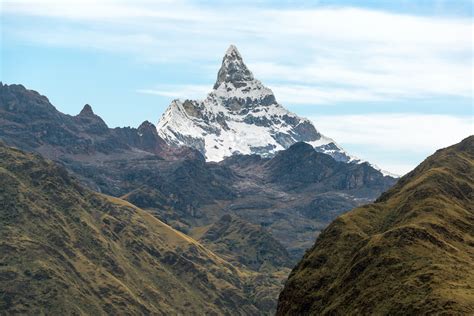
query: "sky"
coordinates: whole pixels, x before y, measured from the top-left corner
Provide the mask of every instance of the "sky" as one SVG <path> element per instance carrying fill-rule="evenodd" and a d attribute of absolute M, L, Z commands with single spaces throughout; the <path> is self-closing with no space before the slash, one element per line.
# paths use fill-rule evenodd
<path fill-rule="evenodd" d="M 297 114 L 311 119 L 320 132 L 334 139 L 350 153 L 399 175 L 409 171 L 437 149 L 453 144 L 474 133 L 473 108 L 473 0 L 285 1 L 162 1 L 140 0 L 133 1 L 107 0 L 0 0 L 1 15 L 0 28 L 0 81 L 7 84 L 19 83 L 44 95 L 62 112 L 75 116 L 87 102 L 111 126 L 138 126 L 144 119 L 156 123 L 173 98 L 203 99 L 212 88 L 224 53 L 230 44 L 236 45 L 253 75 L 274 91 L 278 102 Z"/>

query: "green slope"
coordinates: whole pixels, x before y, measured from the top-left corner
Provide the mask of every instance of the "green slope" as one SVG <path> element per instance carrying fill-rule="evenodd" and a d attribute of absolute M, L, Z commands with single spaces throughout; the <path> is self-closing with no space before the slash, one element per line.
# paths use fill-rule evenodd
<path fill-rule="evenodd" d="M 338 218 L 320 235 L 316 242 L 292 272 L 279 299 L 277 315 L 313 314 L 350 315 L 364 315 L 463 314 L 474 314 L 474 139 L 472 135 L 458 144 L 438 151 L 404 177 L 391 189 L 380 197 L 375 203 L 357 208 Z"/>
<path fill-rule="evenodd" d="M 212 250 L 236 265 L 243 265 L 252 270 L 259 271 L 272 271 L 280 269 L 283 267 L 292 267 L 291 259 L 286 249 L 267 232 L 257 225 L 248 222 L 234 215 L 227 214 L 215 223 L 208 227 L 205 232 L 199 239 Z"/>

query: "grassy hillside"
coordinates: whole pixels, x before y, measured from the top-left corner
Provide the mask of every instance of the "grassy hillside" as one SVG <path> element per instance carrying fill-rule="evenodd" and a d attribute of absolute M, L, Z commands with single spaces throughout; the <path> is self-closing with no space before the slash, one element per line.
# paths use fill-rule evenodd
<path fill-rule="evenodd" d="M 474 315 L 474 137 L 472 136 L 458 144 L 438 151 L 404 177 L 391 189 L 382 195 L 375 203 L 357 208 L 341 216 L 322 232 L 315 244 L 292 272 L 279 299 L 277 315 L 313 314 L 350 315 L 373 314 L 377 315 L 388 314 L 406 315 L 439 313 L 451 315 L 456 314 Z"/>
<path fill-rule="evenodd" d="M 220 220 L 208 227 L 205 232 L 199 239 L 215 252 L 237 264 L 241 264 L 253 270 L 274 270 L 283 267 L 291 267 L 292 263 L 288 253 L 284 247 L 269 234 L 258 225 L 252 224 L 235 216 L 227 214 L 223 216 Z"/>
<path fill-rule="evenodd" d="M 95 193 L 81 186 L 62 168 L 34 154 L 27 154 L 0 144 L 0 312 L 8 314 L 52 314 L 56 315 L 145 314 L 254 314 L 259 312 L 252 298 L 256 275 L 243 269 L 236 268 L 191 238 L 173 229 L 148 213 L 122 200 Z"/>
<path fill-rule="evenodd" d="M 253 299 L 258 305 L 261 312 L 269 312 L 273 313 L 276 309 L 277 299 L 291 268 L 294 264 L 285 248 L 259 225 L 252 224 L 234 215 L 227 214 L 213 224 L 194 229 L 191 234 L 209 249 L 236 267 L 254 272 L 253 285 Z"/>

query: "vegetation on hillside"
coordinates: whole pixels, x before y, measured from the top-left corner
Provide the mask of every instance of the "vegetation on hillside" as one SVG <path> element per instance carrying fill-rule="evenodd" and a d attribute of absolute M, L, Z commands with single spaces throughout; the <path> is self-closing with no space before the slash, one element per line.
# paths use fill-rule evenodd
<path fill-rule="evenodd" d="M 0 144 L 0 311 L 7 314 L 95 315 L 108 314 L 164 314 L 256 314 L 260 309 L 255 302 L 258 273 L 235 267 L 191 238 L 165 224 L 150 214 L 123 200 L 96 193 L 84 188 L 61 167 L 34 154 L 27 154 Z"/>

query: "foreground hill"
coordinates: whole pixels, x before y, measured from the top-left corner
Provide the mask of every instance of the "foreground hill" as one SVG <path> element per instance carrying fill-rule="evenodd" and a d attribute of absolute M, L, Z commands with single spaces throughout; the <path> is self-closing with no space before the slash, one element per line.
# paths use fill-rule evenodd
<path fill-rule="evenodd" d="M 458 144 L 438 151 L 427 159 L 414 170 L 405 176 L 391 189 L 385 193 L 374 203 L 353 210 L 341 216 L 322 232 L 315 244 L 292 272 L 279 299 L 277 315 L 316 314 L 398 314 L 403 315 L 440 313 L 474 315 L 474 135 Z"/>
<path fill-rule="evenodd" d="M 261 284 L 256 275 L 242 268 L 238 269 L 191 238 L 175 230 L 148 213 L 122 200 L 90 191 L 71 178 L 65 169 L 34 154 L 27 154 L 0 143 L 0 311 L 7 314 L 87 314 L 91 315 L 116 314 L 253 314 L 262 313 L 262 309 L 255 302 L 256 290 Z"/>

